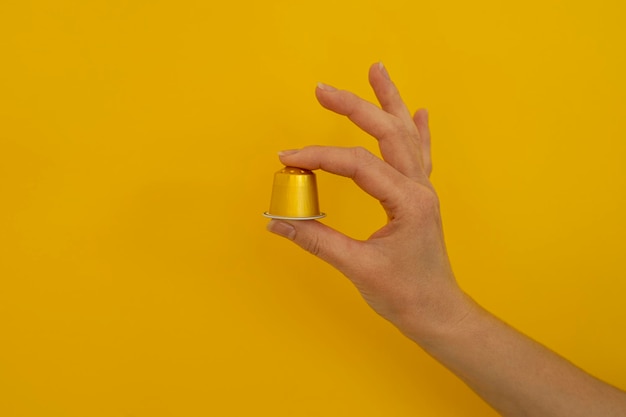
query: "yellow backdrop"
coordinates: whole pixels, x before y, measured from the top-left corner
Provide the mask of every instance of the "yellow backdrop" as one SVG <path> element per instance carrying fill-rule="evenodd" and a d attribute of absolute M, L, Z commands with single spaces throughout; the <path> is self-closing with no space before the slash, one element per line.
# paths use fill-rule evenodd
<path fill-rule="evenodd" d="M 455 271 L 463 287 L 490 310 L 599 377 L 625 389 L 626 203 L 626 42 L 624 2 L 616 0 L 444 1 L 266 1 L 220 2 L 195 0 L 3 0 L 0 4 L 0 410 L 2 416 L 415 416 L 493 416 L 493 412 L 449 373 L 369 309 L 341 274 L 288 242 L 266 232 L 262 212 L 268 209 L 273 173 L 280 168 L 276 151 L 312 144 L 375 147 L 375 141 L 342 118 L 321 108 L 313 97 L 316 82 L 323 81 L 373 99 L 366 80 L 369 63 L 383 60 L 411 108 L 428 107 L 432 119 L 435 185 L 441 197 L 447 240 Z M 326 223 L 363 239 L 385 220 L 379 206 L 347 180 L 320 173 L 318 180 Z"/>

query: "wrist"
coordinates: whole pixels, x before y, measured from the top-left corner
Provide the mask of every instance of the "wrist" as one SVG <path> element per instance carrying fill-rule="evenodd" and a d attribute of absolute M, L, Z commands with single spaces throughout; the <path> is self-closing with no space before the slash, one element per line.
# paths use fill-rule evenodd
<path fill-rule="evenodd" d="M 436 346 L 445 340 L 449 340 L 452 335 L 462 328 L 463 324 L 479 313 L 481 307 L 456 285 L 452 289 L 436 295 L 430 299 L 422 301 L 412 309 L 404 314 L 402 318 L 395 323 L 399 330 L 406 336 L 427 350 L 428 346 Z"/>

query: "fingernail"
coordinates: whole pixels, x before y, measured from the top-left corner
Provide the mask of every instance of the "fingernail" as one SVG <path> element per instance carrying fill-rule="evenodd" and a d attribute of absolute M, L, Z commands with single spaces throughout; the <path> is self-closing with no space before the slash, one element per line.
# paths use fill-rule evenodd
<path fill-rule="evenodd" d="M 291 224 L 284 222 L 275 220 L 271 220 L 267 225 L 267 230 L 273 233 L 287 238 L 291 240 L 295 239 L 296 232 L 295 228 Z"/>
<path fill-rule="evenodd" d="M 318 88 L 325 91 L 338 91 L 338 89 L 332 86 L 319 82 L 318 81 L 317 86 Z"/>
<path fill-rule="evenodd" d="M 390 76 L 386 68 L 382 62 L 383 61 L 379 61 L 378 65 L 380 70 L 387 79 L 390 80 Z"/>
<path fill-rule="evenodd" d="M 281 156 L 286 156 L 295 154 L 299 152 L 301 150 L 297 149 L 292 149 L 288 150 L 283 150 L 278 152 L 278 155 Z"/>

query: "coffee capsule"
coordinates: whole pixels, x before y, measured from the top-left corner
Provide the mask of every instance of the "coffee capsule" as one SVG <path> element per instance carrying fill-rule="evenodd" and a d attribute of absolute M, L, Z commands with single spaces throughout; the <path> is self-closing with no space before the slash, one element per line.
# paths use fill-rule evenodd
<path fill-rule="evenodd" d="M 275 219 L 300 220 L 310 220 L 325 217 L 325 213 L 321 213 L 319 209 L 316 176 L 312 171 L 300 168 L 287 166 L 275 173 L 269 211 L 265 212 L 264 216 Z"/>

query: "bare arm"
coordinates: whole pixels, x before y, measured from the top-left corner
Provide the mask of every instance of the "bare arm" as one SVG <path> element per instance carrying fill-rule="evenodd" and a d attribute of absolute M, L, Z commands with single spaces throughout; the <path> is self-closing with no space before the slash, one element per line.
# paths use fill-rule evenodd
<path fill-rule="evenodd" d="M 550 350 L 507 325 L 474 303 L 466 317 L 453 327 L 442 331 L 435 330 L 429 335 L 407 333 L 429 353 L 452 371 L 503 416 L 626 416 L 626 393 L 591 376 Z"/>
<path fill-rule="evenodd" d="M 365 241 L 354 240 L 316 221 L 270 221 L 267 229 L 287 238 L 334 266 L 351 280 L 371 307 L 463 380 L 479 395 L 504 416 L 595 416 L 599 417 L 626 416 L 626 393 L 594 378 L 551 351 L 507 325 L 480 307 L 458 287 L 449 262 L 442 230 L 438 198 L 429 180 L 431 168 L 430 137 L 427 114 L 423 109 L 411 115 L 383 66 L 375 63 L 370 69 L 369 78 L 381 108 L 346 91 L 321 84 L 316 91 L 317 100 L 327 109 L 346 116 L 358 126 L 378 139 L 383 160 L 360 148 L 314 147 L 282 152 L 280 158 L 284 164 L 310 169 L 320 169 L 351 178 L 365 191 L 380 201 L 388 216 L 389 222 Z"/>

